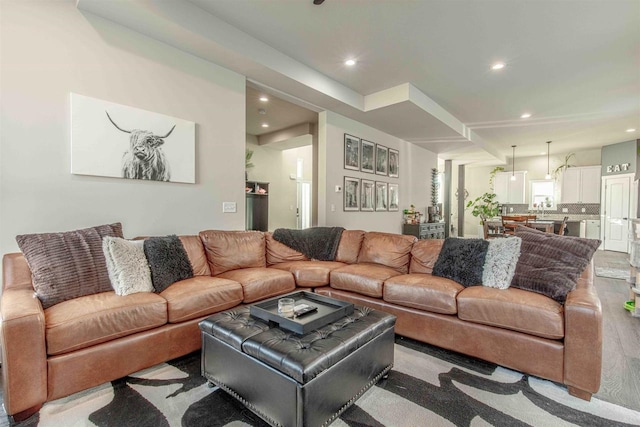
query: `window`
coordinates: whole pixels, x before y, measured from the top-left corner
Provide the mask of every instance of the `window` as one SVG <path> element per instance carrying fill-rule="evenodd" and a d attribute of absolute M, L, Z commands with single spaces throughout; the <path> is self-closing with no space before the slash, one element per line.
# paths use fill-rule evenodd
<path fill-rule="evenodd" d="M 530 181 L 530 194 L 529 209 L 538 210 L 556 210 L 556 204 L 554 199 L 555 187 L 555 181 L 551 180 L 534 180 Z"/>

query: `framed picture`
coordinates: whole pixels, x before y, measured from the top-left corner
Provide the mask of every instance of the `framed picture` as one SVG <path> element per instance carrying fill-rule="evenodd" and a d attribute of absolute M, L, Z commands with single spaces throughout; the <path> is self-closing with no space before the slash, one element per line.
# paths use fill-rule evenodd
<path fill-rule="evenodd" d="M 361 166 L 360 171 L 368 173 L 374 173 L 375 161 L 375 143 L 363 140 L 361 142 Z"/>
<path fill-rule="evenodd" d="M 71 93 L 71 174 L 166 182 L 195 183 L 195 165 L 196 161 L 195 140 L 195 123 L 190 121 L 104 100 Z"/>
<path fill-rule="evenodd" d="M 388 149 L 388 157 L 389 177 L 399 177 L 399 151 L 394 149 Z"/>
<path fill-rule="evenodd" d="M 400 185 L 396 184 L 389 183 L 388 186 L 389 205 L 388 210 L 391 211 L 398 211 L 399 209 L 399 186 Z"/>
<path fill-rule="evenodd" d="M 361 211 L 374 211 L 375 192 L 374 185 L 374 181 L 362 179 L 361 182 Z"/>
<path fill-rule="evenodd" d="M 375 211 L 388 211 L 388 187 L 387 183 L 375 181 L 375 186 L 376 193 L 375 204 Z"/>
<path fill-rule="evenodd" d="M 344 211 L 358 211 L 360 203 L 360 189 L 359 187 L 360 183 L 360 179 L 344 176 Z"/>
<path fill-rule="evenodd" d="M 381 175 L 388 175 L 388 148 L 382 145 L 376 144 L 376 174 Z"/>
<path fill-rule="evenodd" d="M 360 163 L 359 165 L 360 157 L 360 139 L 351 135 L 345 134 L 344 137 L 344 168 L 352 170 L 360 170 Z"/>

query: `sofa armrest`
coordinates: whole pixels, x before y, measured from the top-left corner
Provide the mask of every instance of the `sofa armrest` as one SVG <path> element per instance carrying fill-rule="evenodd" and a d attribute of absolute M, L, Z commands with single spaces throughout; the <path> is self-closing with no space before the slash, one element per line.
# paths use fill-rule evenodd
<path fill-rule="evenodd" d="M 600 386 L 602 363 L 602 310 L 600 301 L 593 286 L 578 288 L 568 294 L 565 304 L 565 345 L 564 368 L 564 383 L 571 388 L 576 388 L 589 394 L 597 392 Z"/>
<path fill-rule="evenodd" d="M 47 400 L 47 366 L 45 332 L 45 318 L 42 306 L 32 289 L 20 288 L 9 288 L 4 290 L 0 303 L 0 343 L 2 355 L 3 396 L 5 409 L 8 415 L 14 415 L 34 408 L 38 408 Z"/>

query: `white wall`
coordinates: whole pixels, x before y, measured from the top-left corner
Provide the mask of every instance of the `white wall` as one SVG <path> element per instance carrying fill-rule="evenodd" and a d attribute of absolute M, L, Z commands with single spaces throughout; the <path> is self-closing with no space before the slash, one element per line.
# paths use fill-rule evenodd
<path fill-rule="evenodd" d="M 244 229 L 244 207 L 243 176 L 245 129 L 245 78 L 237 74 L 97 17 L 79 12 L 70 0 L 65 2 L 42 1 L 0 2 L 0 34 L 2 53 L 0 89 L 1 97 L 0 253 L 16 251 L 16 234 L 67 230 L 118 221 L 123 223 L 125 236 L 194 233 L 208 228 Z M 74 175 L 70 174 L 70 92 L 132 106 L 196 122 L 196 184 L 181 184 Z M 222 201 L 237 202 L 237 214 L 222 214 Z"/>
<path fill-rule="evenodd" d="M 313 158 L 311 145 L 285 150 L 257 145 L 257 138 L 252 135 L 247 135 L 247 149 L 254 151 L 251 161 L 255 166 L 248 171 L 248 177 L 250 181 L 269 182 L 269 214 L 268 229 L 272 231 L 278 228 L 297 228 L 296 210 L 297 202 L 297 181 L 289 178 L 291 174 L 296 175 L 297 165 L 297 159 L 302 158 L 304 162 L 303 175 L 303 180 L 312 181 Z M 308 135 L 309 144 L 311 144 L 311 135 Z"/>
<path fill-rule="evenodd" d="M 319 203 L 318 210 L 318 224 L 328 226 L 341 226 L 348 229 L 361 229 L 369 231 L 379 231 L 400 233 L 402 229 L 402 210 L 412 204 L 423 212 L 429 204 L 430 194 L 431 168 L 437 167 L 437 158 L 436 154 L 370 127 L 332 112 L 323 112 L 319 114 L 318 151 L 319 173 L 318 182 Z M 399 212 L 344 212 L 343 207 L 343 192 L 335 193 L 335 185 L 343 186 L 344 176 L 399 184 Z M 345 133 L 399 150 L 400 156 L 399 178 L 392 178 L 344 169 L 344 137 Z"/>

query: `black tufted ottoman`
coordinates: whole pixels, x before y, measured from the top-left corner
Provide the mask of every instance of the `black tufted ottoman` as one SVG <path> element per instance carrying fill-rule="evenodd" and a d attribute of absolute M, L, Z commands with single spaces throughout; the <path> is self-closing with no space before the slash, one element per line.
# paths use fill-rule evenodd
<path fill-rule="evenodd" d="M 365 307 L 355 306 L 353 314 L 305 335 L 297 335 L 249 316 L 249 307 L 238 308 L 214 315 L 199 323 L 202 334 L 202 372 L 207 379 L 233 396 L 272 426 L 324 426 L 329 424 L 390 370 L 393 364 L 395 316 Z"/>

